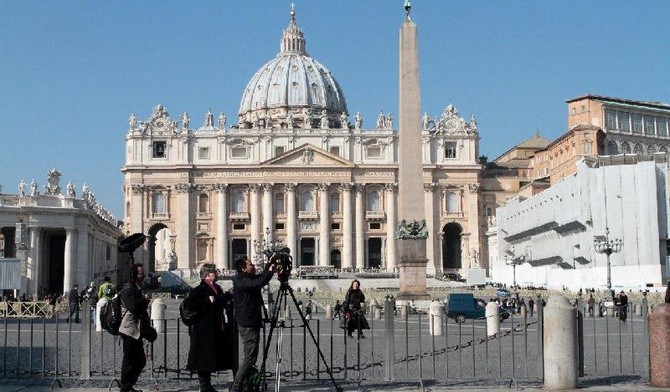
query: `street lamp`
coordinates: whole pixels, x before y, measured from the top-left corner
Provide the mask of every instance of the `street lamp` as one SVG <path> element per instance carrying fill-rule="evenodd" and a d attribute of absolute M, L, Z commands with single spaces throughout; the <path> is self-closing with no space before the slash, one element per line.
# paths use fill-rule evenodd
<path fill-rule="evenodd" d="M 526 255 L 524 254 L 516 256 L 515 251 L 516 251 L 514 245 L 507 249 L 507 253 L 504 257 L 506 264 L 513 267 L 513 287 L 516 287 L 516 266 L 523 264 L 526 260 Z"/>
<path fill-rule="evenodd" d="M 604 236 L 594 236 L 594 248 L 596 252 L 606 255 L 607 263 L 607 280 L 606 284 L 608 290 L 611 290 L 611 268 L 610 255 L 613 253 L 618 253 L 621 251 L 623 242 L 620 238 L 610 238 L 609 235 L 610 232 L 608 227 L 606 227 Z"/>
<path fill-rule="evenodd" d="M 284 247 L 283 243 L 280 239 L 269 240 L 270 236 L 270 230 L 267 226 L 265 229 L 265 236 L 262 241 L 254 240 L 252 245 L 255 253 L 256 253 L 256 264 L 261 264 L 262 259 L 262 255 L 271 255 L 272 252 L 280 249 Z"/>

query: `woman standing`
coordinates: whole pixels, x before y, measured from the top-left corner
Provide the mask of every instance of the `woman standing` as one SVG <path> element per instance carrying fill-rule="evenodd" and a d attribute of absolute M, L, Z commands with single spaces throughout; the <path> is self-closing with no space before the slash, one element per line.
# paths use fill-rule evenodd
<path fill-rule="evenodd" d="M 216 284 L 217 278 L 217 271 L 214 264 L 205 264 L 201 269 L 200 274 L 202 279 L 200 284 L 191 290 L 188 297 L 184 301 L 184 307 L 188 310 L 197 314 L 195 323 L 189 331 L 190 339 L 190 347 L 188 356 L 187 369 L 198 373 L 200 392 L 216 392 L 211 383 L 211 373 L 222 370 L 231 369 L 235 371 L 235 365 L 236 347 L 234 323 L 232 319 L 232 294 L 228 292 L 224 293 L 220 286 Z"/>
<path fill-rule="evenodd" d="M 353 337 L 352 333 L 354 330 L 358 330 L 358 338 L 364 338 L 362 331 L 364 329 L 371 329 L 364 315 L 364 307 L 365 297 L 360 287 L 360 282 L 355 279 L 352 282 L 350 287 L 347 292 L 343 305 L 343 309 L 346 322 L 346 327 L 349 337 Z"/>

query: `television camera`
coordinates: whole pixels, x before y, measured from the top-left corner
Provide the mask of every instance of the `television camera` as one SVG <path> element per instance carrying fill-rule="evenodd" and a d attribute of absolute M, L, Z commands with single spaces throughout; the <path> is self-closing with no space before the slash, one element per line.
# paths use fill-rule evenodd
<path fill-rule="evenodd" d="M 266 270 L 271 265 L 275 265 L 275 271 L 277 272 L 278 278 L 281 282 L 285 282 L 289 280 L 293 265 L 293 260 L 290 254 L 290 248 L 282 246 L 279 243 L 279 246 L 266 248 L 263 252 L 267 259 Z"/>

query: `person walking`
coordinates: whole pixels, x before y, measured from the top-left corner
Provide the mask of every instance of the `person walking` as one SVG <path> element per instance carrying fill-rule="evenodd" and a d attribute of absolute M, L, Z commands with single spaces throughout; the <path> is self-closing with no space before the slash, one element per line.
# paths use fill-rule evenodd
<path fill-rule="evenodd" d="M 121 373 L 120 392 L 142 392 L 134 387 L 146 363 L 146 358 L 143 345 L 143 337 L 152 342 L 156 337 L 156 332 L 151 325 L 147 310 L 150 302 L 148 295 L 142 292 L 142 284 L 146 275 L 142 264 L 132 264 L 130 280 L 120 292 L 122 321 L 119 330 L 123 345 L 123 355 Z"/>
<path fill-rule="evenodd" d="M 528 305 L 529 313 L 530 317 L 533 317 L 534 311 L 534 307 L 535 303 L 532 297 L 528 299 Z"/>
<path fill-rule="evenodd" d="M 336 302 L 333 309 L 333 315 L 332 319 L 334 320 L 337 316 L 338 320 L 341 320 L 341 308 L 342 308 L 341 304 L 339 300 L 336 300 Z"/>
<path fill-rule="evenodd" d="M 628 298 L 625 292 L 622 290 L 618 296 L 618 300 L 617 303 L 619 311 L 619 317 L 620 321 L 625 322 L 627 318 L 628 302 Z"/>
<path fill-rule="evenodd" d="M 359 338 L 364 338 L 363 329 L 371 329 L 364 315 L 364 308 L 365 296 L 360 288 L 360 282 L 354 278 L 348 290 L 343 303 L 343 307 L 345 314 L 347 334 L 349 337 L 353 337 L 352 332 L 357 329 Z"/>
<path fill-rule="evenodd" d="M 268 284 L 274 274 L 274 254 L 268 262 L 263 273 L 256 275 L 255 267 L 247 255 L 236 259 L 235 266 L 237 273 L 233 278 L 233 296 L 235 315 L 239 330 L 239 336 L 243 344 L 244 358 L 235 376 L 231 391 L 240 392 L 246 389 L 252 389 L 250 378 L 258 356 L 260 336 L 260 330 L 262 326 L 262 314 L 263 308 L 262 287 Z"/>
<path fill-rule="evenodd" d="M 72 289 L 68 295 L 69 305 L 69 309 L 70 313 L 67 319 L 68 323 L 74 315 L 75 318 L 75 322 L 80 323 L 79 315 L 80 303 L 80 297 L 78 289 L 78 284 L 74 284 Z"/>
<path fill-rule="evenodd" d="M 184 301 L 184 307 L 195 314 L 196 323 L 189 329 L 190 343 L 187 365 L 187 369 L 197 373 L 198 377 L 200 392 L 216 392 L 211 383 L 211 372 L 230 369 L 235 371 L 235 363 L 233 354 L 237 345 L 234 335 L 232 293 L 224 292 L 216 282 L 218 278 L 218 273 L 214 264 L 204 264 L 200 270 L 201 280 L 200 284 L 191 290 L 188 296 Z"/>

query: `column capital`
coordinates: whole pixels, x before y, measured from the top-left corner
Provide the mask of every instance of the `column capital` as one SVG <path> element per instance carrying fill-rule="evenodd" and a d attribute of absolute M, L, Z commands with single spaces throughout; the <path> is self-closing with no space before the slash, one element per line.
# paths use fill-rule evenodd
<path fill-rule="evenodd" d="M 353 184 L 348 182 L 346 183 L 341 183 L 340 185 L 340 189 L 344 191 L 350 191 L 352 189 L 353 185 Z"/>
<path fill-rule="evenodd" d="M 248 185 L 250 190 L 253 192 L 258 192 L 260 190 L 261 186 L 262 185 L 258 184 L 253 183 Z"/>
<path fill-rule="evenodd" d="M 130 187 L 133 194 L 139 194 L 143 193 L 146 187 L 146 185 L 144 184 L 131 184 Z"/>
<path fill-rule="evenodd" d="M 437 186 L 437 184 L 433 182 L 431 183 L 423 183 L 424 191 L 429 193 L 434 192 Z"/>
<path fill-rule="evenodd" d="M 179 193 L 186 193 L 184 194 L 190 193 L 193 187 L 193 185 L 189 183 L 179 183 L 174 186 L 175 190 Z"/>
<path fill-rule="evenodd" d="M 263 191 L 267 192 L 271 192 L 273 190 L 274 184 L 270 183 L 265 183 L 261 185 Z"/>
<path fill-rule="evenodd" d="M 222 193 L 227 191 L 229 187 L 229 184 L 225 183 L 215 183 L 217 184 L 213 184 L 212 187 L 213 191 L 217 192 L 218 193 Z"/>
<path fill-rule="evenodd" d="M 360 183 L 362 184 L 355 184 L 354 183 L 353 188 L 356 193 L 363 193 L 365 189 L 366 184 L 364 183 Z"/>
<path fill-rule="evenodd" d="M 388 193 L 392 193 L 396 191 L 398 188 L 398 183 L 396 182 L 392 182 L 394 183 L 388 183 L 384 185 L 385 189 Z"/>
<path fill-rule="evenodd" d="M 286 183 L 285 182 L 284 187 L 287 192 L 293 192 L 297 186 L 297 183 Z"/>
<path fill-rule="evenodd" d="M 478 183 L 470 183 L 467 185 L 470 193 L 479 193 L 480 189 L 480 184 Z"/>
<path fill-rule="evenodd" d="M 329 183 L 319 183 L 317 186 L 320 191 L 324 192 L 328 190 L 330 185 Z"/>

